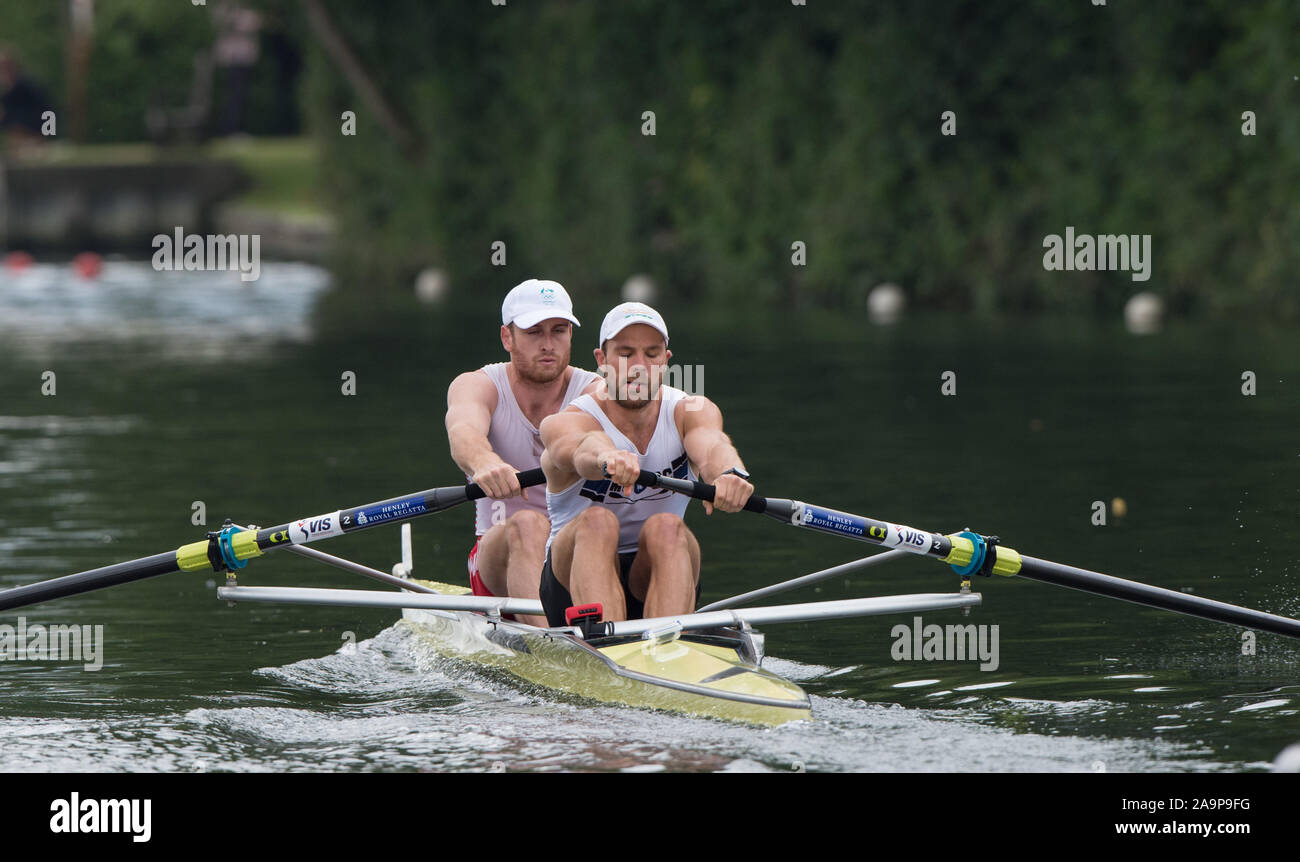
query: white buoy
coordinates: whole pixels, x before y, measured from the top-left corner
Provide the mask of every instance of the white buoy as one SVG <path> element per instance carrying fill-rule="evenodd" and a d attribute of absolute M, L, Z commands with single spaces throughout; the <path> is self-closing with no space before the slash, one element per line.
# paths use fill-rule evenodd
<path fill-rule="evenodd" d="M 1125 306 L 1124 313 L 1125 324 L 1130 333 L 1140 335 L 1152 334 L 1158 331 L 1162 325 L 1164 313 L 1163 302 L 1158 296 L 1149 292 L 1141 292 L 1131 297 Z"/>
<path fill-rule="evenodd" d="M 638 302 L 653 305 L 657 296 L 657 288 L 652 278 L 648 275 L 639 273 L 631 276 L 625 281 L 621 291 L 622 300 L 632 302 Z"/>
<path fill-rule="evenodd" d="M 883 283 L 878 285 L 869 292 L 867 299 L 868 317 L 874 323 L 880 325 L 889 325 L 895 323 L 901 316 L 906 304 L 906 299 L 902 290 L 898 285 L 891 283 Z"/>
<path fill-rule="evenodd" d="M 449 291 L 448 279 L 442 270 L 432 267 L 422 270 L 417 276 L 414 288 L 417 299 L 426 305 L 438 304 L 445 300 Z"/>

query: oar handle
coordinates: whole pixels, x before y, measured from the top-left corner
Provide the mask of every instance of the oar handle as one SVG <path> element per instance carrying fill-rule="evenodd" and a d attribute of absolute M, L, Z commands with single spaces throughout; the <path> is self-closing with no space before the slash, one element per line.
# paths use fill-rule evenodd
<path fill-rule="evenodd" d="M 543 484 L 547 480 L 541 467 L 517 473 L 516 477 L 520 488 L 530 487 Z M 486 496 L 486 492 L 479 486 L 473 483 L 467 483 L 465 487 L 466 500 L 476 500 Z"/>
<path fill-rule="evenodd" d="M 648 487 L 661 487 L 697 499 L 713 502 L 715 497 L 715 486 L 706 483 L 667 476 L 644 470 L 638 476 L 638 484 Z M 743 507 L 745 510 L 761 514 L 768 513 L 771 500 L 757 495 L 752 495 Z"/>

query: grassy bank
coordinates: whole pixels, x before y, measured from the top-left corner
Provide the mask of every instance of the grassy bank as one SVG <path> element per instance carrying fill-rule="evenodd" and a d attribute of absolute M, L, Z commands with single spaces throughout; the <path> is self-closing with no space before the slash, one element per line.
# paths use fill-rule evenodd
<path fill-rule="evenodd" d="M 196 146 L 159 147 L 148 143 L 87 144 L 56 143 L 28 156 L 48 164 L 85 165 L 137 165 L 182 160 L 222 159 L 234 161 L 247 173 L 252 182 L 249 189 L 229 201 L 229 205 L 255 209 L 283 216 L 321 218 L 327 216 L 323 195 L 320 158 L 314 142 L 306 137 L 284 138 L 246 138 L 219 140 Z"/>

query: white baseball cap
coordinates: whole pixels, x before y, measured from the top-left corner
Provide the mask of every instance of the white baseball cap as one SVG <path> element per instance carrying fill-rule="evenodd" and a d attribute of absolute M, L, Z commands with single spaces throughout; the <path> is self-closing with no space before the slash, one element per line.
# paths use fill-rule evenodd
<path fill-rule="evenodd" d="M 598 346 L 602 346 L 626 327 L 635 324 L 643 324 L 651 326 L 663 335 L 666 344 L 669 336 L 666 323 L 661 314 L 642 302 L 625 302 L 615 307 L 608 312 L 601 325 Z"/>
<path fill-rule="evenodd" d="M 581 325 L 573 313 L 572 302 L 564 287 L 556 281 L 529 279 L 515 286 L 507 295 L 502 306 L 502 325 L 513 324 L 522 329 L 528 329 L 547 319 L 558 318 L 567 320 L 576 325 Z"/>

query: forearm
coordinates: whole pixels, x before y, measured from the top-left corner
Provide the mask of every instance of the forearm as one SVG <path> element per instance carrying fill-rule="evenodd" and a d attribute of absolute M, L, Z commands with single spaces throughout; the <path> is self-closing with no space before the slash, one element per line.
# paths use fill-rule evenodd
<path fill-rule="evenodd" d="M 585 479 L 597 480 L 605 477 L 602 461 L 603 456 L 615 447 L 608 435 L 600 431 L 593 431 L 585 434 L 582 440 L 573 450 L 571 461 L 573 471 Z"/>
<path fill-rule="evenodd" d="M 466 475 L 473 476 L 490 466 L 501 460 L 492 447 L 486 436 L 479 430 L 466 423 L 460 423 L 448 428 L 449 449 L 452 458 Z"/>
<path fill-rule="evenodd" d="M 702 459 L 696 463 L 702 481 L 708 484 L 712 484 L 716 482 L 718 476 L 732 467 L 745 469 L 738 452 L 727 436 L 723 432 L 718 432 L 716 437 L 705 448 Z"/>

